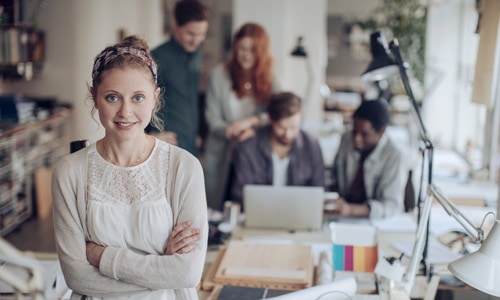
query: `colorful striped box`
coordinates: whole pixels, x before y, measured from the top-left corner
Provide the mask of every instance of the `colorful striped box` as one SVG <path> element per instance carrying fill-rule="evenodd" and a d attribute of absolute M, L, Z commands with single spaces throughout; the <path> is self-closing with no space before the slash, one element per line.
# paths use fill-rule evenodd
<path fill-rule="evenodd" d="M 343 224 L 332 222 L 330 225 L 333 245 L 332 246 L 332 258 L 334 270 L 343 271 L 368 272 L 373 272 L 378 261 L 378 251 L 376 234 L 376 230 L 373 226 L 369 225 Z"/>

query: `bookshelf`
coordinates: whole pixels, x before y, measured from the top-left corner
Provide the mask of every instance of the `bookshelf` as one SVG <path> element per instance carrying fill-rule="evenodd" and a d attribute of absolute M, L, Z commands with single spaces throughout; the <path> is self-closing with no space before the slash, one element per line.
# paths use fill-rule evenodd
<path fill-rule="evenodd" d="M 4 79 L 19 79 L 30 80 L 37 74 L 41 72 L 43 66 L 45 35 L 43 31 L 35 27 L 37 13 L 42 1 L 24 0 L 0 0 L 0 77 Z"/>
<path fill-rule="evenodd" d="M 15 126 L 0 132 L 0 235 L 3 236 L 16 228 L 23 222 L 32 216 L 37 208 L 35 203 L 40 201 L 34 196 L 35 173 L 42 168 L 53 166 L 61 157 L 69 152 L 69 144 L 67 131 L 70 109 L 60 109 L 45 120 L 36 122 L 26 125 Z M 46 189 L 51 187 L 42 187 Z"/>

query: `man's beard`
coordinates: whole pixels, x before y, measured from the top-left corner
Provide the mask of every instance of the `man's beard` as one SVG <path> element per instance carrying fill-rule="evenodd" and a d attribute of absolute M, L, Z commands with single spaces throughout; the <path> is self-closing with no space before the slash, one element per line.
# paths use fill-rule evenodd
<path fill-rule="evenodd" d="M 275 136 L 275 139 L 280 145 L 285 146 L 290 146 L 293 142 L 294 140 L 293 139 L 291 140 L 284 139 L 278 136 Z"/>

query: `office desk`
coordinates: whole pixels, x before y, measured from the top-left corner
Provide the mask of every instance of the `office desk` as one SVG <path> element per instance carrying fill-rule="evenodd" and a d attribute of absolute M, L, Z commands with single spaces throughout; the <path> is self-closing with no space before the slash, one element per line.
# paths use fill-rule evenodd
<path fill-rule="evenodd" d="M 301 243 L 326 243 L 330 241 L 329 233 L 324 231 L 312 232 L 297 231 L 292 233 L 288 232 L 285 230 L 273 230 L 251 229 L 238 226 L 231 232 L 231 240 L 257 240 L 273 242 Z M 208 249 L 203 279 L 205 279 L 210 268 L 216 259 L 218 254 L 218 247 L 212 247 Z M 215 300 L 221 287 L 215 287 L 212 294 L 212 291 L 200 290 L 199 293 L 200 300 Z"/>
<path fill-rule="evenodd" d="M 232 233 L 231 239 L 264 242 L 291 243 L 306 244 L 310 244 L 316 246 L 323 244 L 331 244 L 331 237 L 327 225 L 323 230 L 314 232 L 300 231 L 291 232 L 276 230 L 250 229 L 243 227 L 236 227 Z M 378 237 L 379 255 L 386 256 L 400 256 L 399 252 L 390 245 L 395 241 L 414 243 L 415 233 L 407 232 L 379 232 Z M 384 299 L 382 296 L 376 295 L 377 291 L 375 281 L 375 277 L 373 273 L 368 273 L 356 274 L 352 272 L 344 272 L 347 273 L 351 273 L 350 276 L 356 276 L 358 283 L 358 294 L 356 299 Z M 416 281 L 414 289 L 412 292 L 412 298 L 419 299 L 427 299 L 425 294 L 428 290 L 435 293 L 440 278 L 433 278 L 432 284 L 427 283 L 425 279 L 419 277 Z M 199 290 L 198 294 L 201 300 L 216 300 L 221 287 L 215 287 L 213 291 Z M 204 273 L 204 279 L 207 274 L 218 253 L 216 247 L 208 250 Z M 337 272 L 335 276 L 343 276 L 342 272 Z M 364 296 L 360 293 L 369 294 L 373 294 Z"/>

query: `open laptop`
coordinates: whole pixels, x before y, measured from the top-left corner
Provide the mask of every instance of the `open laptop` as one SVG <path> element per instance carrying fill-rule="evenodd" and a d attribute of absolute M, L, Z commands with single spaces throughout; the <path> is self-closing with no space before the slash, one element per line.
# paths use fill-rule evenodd
<path fill-rule="evenodd" d="M 293 230 L 321 230 L 323 218 L 324 187 L 296 186 L 249 185 L 245 185 L 243 191 L 243 201 L 246 219 L 245 220 L 245 226 L 252 228 L 280 229 Z"/>

